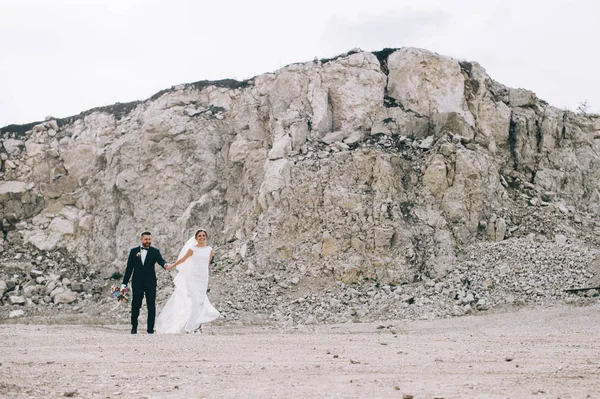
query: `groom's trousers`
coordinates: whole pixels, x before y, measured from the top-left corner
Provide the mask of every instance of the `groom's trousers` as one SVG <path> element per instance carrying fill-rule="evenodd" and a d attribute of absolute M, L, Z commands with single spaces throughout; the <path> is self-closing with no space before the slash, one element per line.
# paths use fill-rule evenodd
<path fill-rule="evenodd" d="M 156 284 L 140 283 L 134 284 L 132 286 L 132 296 L 131 323 L 133 328 L 137 329 L 138 323 L 138 319 L 143 300 L 144 294 L 146 297 L 146 303 L 148 312 L 147 321 L 147 330 L 150 334 L 154 332 L 154 328 L 156 313 L 156 308 L 155 304 L 156 296 Z"/>

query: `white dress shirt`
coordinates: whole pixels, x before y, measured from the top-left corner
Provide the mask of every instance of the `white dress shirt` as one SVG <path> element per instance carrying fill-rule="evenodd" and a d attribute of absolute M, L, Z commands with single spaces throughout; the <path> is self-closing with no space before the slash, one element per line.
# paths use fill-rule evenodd
<path fill-rule="evenodd" d="M 141 256 L 142 266 L 145 262 L 145 260 L 148 253 L 148 250 L 143 247 L 142 246 L 140 252 Z"/>

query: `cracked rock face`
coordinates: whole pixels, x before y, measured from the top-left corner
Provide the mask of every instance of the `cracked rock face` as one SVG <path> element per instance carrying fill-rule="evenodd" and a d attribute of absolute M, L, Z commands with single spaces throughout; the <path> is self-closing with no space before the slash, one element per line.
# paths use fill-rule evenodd
<path fill-rule="evenodd" d="M 371 280 L 394 285 L 442 277 L 451 272 L 463 246 L 477 242 L 492 242 L 528 235 L 532 228 L 514 215 L 521 208 L 580 219 L 577 223 L 591 230 L 600 211 L 600 161 L 599 118 L 553 108 L 528 91 L 508 88 L 492 80 L 478 63 L 462 62 L 420 49 L 406 48 L 384 53 L 352 52 L 330 60 L 294 64 L 246 82 L 224 81 L 180 85 L 160 93 L 147 101 L 92 110 L 64 120 L 49 119 L 26 130 L 11 126 L 2 129 L 0 207 L 5 246 L 31 245 L 42 251 L 65 250 L 92 272 L 123 269 L 128 249 L 137 244 L 140 231 L 149 230 L 168 261 L 173 261 L 182 243 L 200 226 L 208 230 L 210 243 L 217 249 L 218 273 L 237 279 L 269 275 L 275 270 L 285 270 L 278 284 L 299 288 L 316 278 L 348 284 Z M 75 294 L 59 294 L 60 302 L 69 303 Z"/>

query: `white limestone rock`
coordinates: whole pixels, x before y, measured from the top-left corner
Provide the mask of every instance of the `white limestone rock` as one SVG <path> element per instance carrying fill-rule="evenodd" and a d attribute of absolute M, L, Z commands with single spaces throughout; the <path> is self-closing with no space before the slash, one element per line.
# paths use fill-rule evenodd
<path fill-rule="evenodd" d="M 436 113 L 454 112 L 461 115 L 470 126 L 474 125 L 473 115 L 468 111 L 465 98 L 464 87 L 465 80 L 459 64 L 456 60 L 420 49 L 410 48 L 403 48 L 392 53 L 388 59 L 389 76 L 388 81 L 388 87 L 389 95 L 397 100 L 406 108 L 414 111 L 422 115 L 430 116 Z"/>
<path fill-rule="evenodd" d="M 65 291 L 57 293 L 53 298 L 55 304 L 70 304 L 77 301 L 78 299 L 78 295 L 77 293 L 70 290 L 65 290 Z"/>
<path fill-rule="evenodd" d="M 23 310 L 19 309 L 15 310 L 12 310 L 9 314 L 9 318 L 14 318 L 21 317 L 25 315 L 25 313 Z"/>
<path fill-rule="evenodd" d="M 452 274 L 457 251 L 486 239 L 489 245 L 502 245 L 509 238 L 539 231 L 520 221 L 510 221 L 532 197 L 542 199 L 532 211 L 580 224 L 582 231 L 593 231 L 593 217 L 599 215 L 600 141 L 593 138 L 600 125 L 597 120 L 550 107 L 529 92 L 510 89 L 492 80 L 477 63 L 465 63 L 419 49 L 395 50 L 382 64 L 373 53 L 360 51 L 323 62 L 298 63 L 256 77 L 232 89 L 226 82 L 178 87 L 121 113 L 116 110 L 91 111 L 57 128 L 50 120 L 25 134 L 7 133 L 3 140 L 4 178 L 0 184 L 2 226 L 6 226 L 7 248 L 30 245 L 56 254 L 64 250 L 89 273 L 103 279 L 122 269 L 128 253 L 143 230 L 150 230 L 165 259 L 174 259 L 180 246 L 199 226 L 207 229 L 218 256 L 214 274 L 241 272 L 251 284 L 264 283 L 265 276 L 286 267 L 290 274 L 277 282 L 293 288 L 296 275 L 302 288 L 303 276 L 356 283 L 372 280 L 403 283 Z M 39 296 L 55 292 L 58 278 L 49 277 Z M 434 296 L 435 286 L 427 288 Z"/>

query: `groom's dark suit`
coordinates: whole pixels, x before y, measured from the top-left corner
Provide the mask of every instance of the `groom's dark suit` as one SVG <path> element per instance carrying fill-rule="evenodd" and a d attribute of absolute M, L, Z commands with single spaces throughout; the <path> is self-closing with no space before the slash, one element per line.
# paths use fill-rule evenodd
<path fill-rule="evenodd" d="M 155 303 L 157 282 L 155 270 L 155 264 L 157 263 L 164 268 L 166 263 L 158 249 L 153 247 L 148 247 L 144 262 L 142 263 L 142 247 L 139 246 L 131 249 L 128 259 L 126 271 L 123 280 L 124 285 L 128 284 L 130 278 L 132 277 L 132 302 L 131 317 L 132 331 L 137 331 L 138 319 L 143 298 L 145 293 L 148 311 L 147 326 L 148 333 L 153 333 L 155 320 L 156 310 Z"/>

